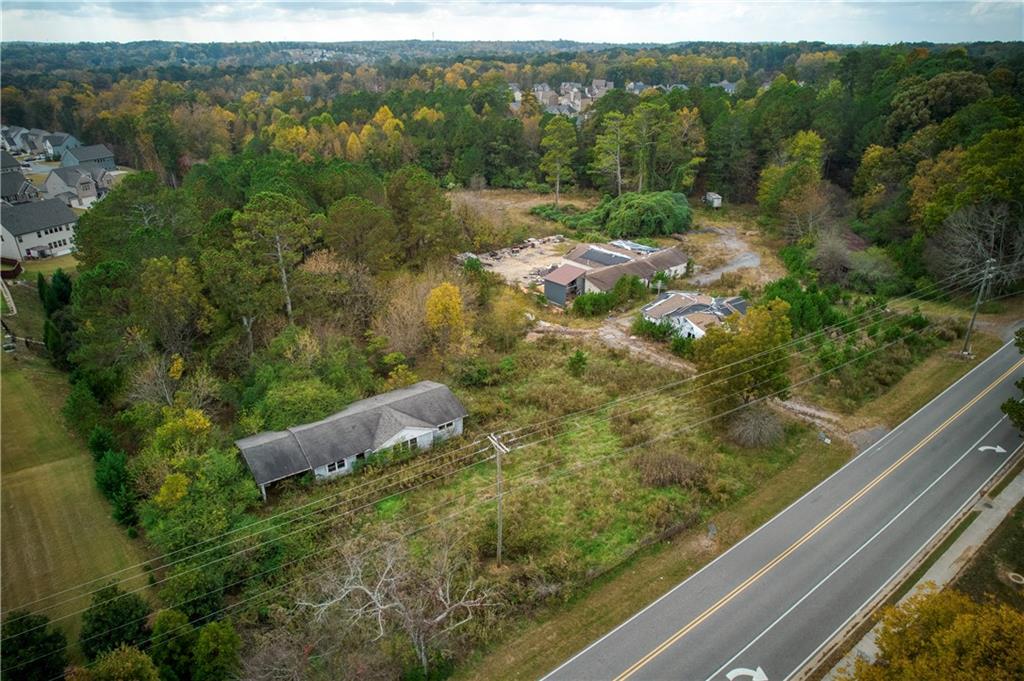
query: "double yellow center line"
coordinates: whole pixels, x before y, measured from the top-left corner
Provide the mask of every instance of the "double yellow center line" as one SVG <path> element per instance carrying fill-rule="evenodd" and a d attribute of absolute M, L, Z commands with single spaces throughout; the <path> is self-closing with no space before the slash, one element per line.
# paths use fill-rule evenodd
<path fill-rule="evenodd" d="M 999 384 L 1024 365 L 1024 359 L 1021 359 L 924 438 L 870 482 L 791 545 L 693 620 L 680 629 L 618 676 L 614 681 L 623 681 L 627 679 L 734 599 L 769 571 L 780 563 L 820 532 L 836 518 L 869 492 L 974 405 L 983 398 Z"/>

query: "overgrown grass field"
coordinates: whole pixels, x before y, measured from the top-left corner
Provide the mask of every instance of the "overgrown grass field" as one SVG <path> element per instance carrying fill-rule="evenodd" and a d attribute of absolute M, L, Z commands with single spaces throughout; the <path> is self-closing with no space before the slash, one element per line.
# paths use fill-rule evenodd
<path fill-rule="evenodd" d="M 2 599 L 4 612 L 138 563 L 145 557 L 110 516 L 110 508 L 97 490 L 93 480 L 93 464 L 87 449 L 65 428 L 61 411 L 68 388 L 66 376 L 49 366 L 46 360 L 19 349 L 16 356 L 5 355 L 0 370 L 2 385 L 2 440 L 0 460 L 2 495 Z M 89 606 L 88 588 L 78 588 L 51 600 L 34 604 L 31 609 L 53 618 L 74 613 Z M 78 615 L 57 623 L 72 643 L 77 639 L 80 623 Z M 138 567 L 118 577 L 137 576 L 128 584 L 133 588 L 146 584 Z M 68 599 L 72 600 L 47 611 L 42 608 Z"/>

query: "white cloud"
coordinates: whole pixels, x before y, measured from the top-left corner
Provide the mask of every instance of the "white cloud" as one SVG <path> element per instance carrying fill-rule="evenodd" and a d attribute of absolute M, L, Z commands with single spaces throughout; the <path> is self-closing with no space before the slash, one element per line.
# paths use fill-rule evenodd
<path fill-rule="evenodd" d="M 305 2 L 245 0 L 209 3 L 179 0 L 175 2 L 28 2 L 13 0 L 3 4 L 2 40 L 79 41 L 181 40 L 202 42 L 217 41 L 285 40 L 334 41 L 408 39 L 471 40 L 517 40 L 568 39 L 587 42 L 674 42 L 694 40 L 766 41 L 821 40 L 840 43 L 919 41 L 954 42 L 977 40 L 1021 40 L 1024 36 L 1024 4 L 1017 2 L 894 2 L 730 1 L 630 2 L 619 0 L 556 2 L 484 2 L 480 0 L 440 0 L 432 2 Z"/>

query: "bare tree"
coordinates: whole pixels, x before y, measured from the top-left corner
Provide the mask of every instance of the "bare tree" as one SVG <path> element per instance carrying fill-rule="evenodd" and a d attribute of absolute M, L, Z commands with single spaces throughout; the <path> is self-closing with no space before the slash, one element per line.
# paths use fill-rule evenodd
<path fill-rule="evenodd" d="M 844 280 L 850 268 L 850 252 L 845 242 L 840 234 L 833 229 L 819 234 L 814 253 L 814 264 L 819 271 L 822 281 L 826 283 L 838 283 Z"/>
<path fill-rule="evenodd" d="M 418 560 L 409 554 L 405 538 L 384 542 L 370 542 L 368 546 L 353 546 L 344 552 L 345 568 L 341 573 L 328 578 L 323 585 L 324 600 L 299 601 L 299 606 L 313 609 L 316 619 L 322 620 L 339 607 L 350 626 L 358 622 L 371 622 L 379 640 L 391 632 L 400 632 L 409 640 L 420 663 L 424 676 L 428 678 L 430 655 L 445 643 L 453 632 L 471 620 L 475 612 L 490 605 L 491 594 L 481 586 L 472 573 L 467 559 L 457 551 L 457 541 L 444 534 L 428 558 Z"/>
<path fill-rule="evenodd" d="M 821 182 L 807 188 L 798 194 L 783 201 L 780 207 L 780 212 L 784 220 L 783 227 L 784 236 L 789 242 L 794 243 L 807 236 L 814 236 L 829 226 L 832 220 L 834 209 L 834 198 L 830 189 Z"/>
<path fill-rule="evenodd" d="M 131 386 L 129 398 L 133 403 L 151 403 L 166 406 L 173 406 L 180 377 L 173 376 L 171 371 L 174 360 L 171 356 L 163 353 L 156 353 L 144 359 L 131 376 Z"/>
<path fill-rule="evenodd" d="M 1005 203 L 990 203 L 965 207 L 951 214 L 931 241 L 927 250 L 927 260 L 934 274 L 941 277 L 956 276 L 958 281 L 966 281 L 976 276 L 989 258 L 995 259 L 996 268 L 992 282 L 992 290 L 1005 289 L 1024 277 L 1024 225 L 1017 212 L 1012 211 Z"/>

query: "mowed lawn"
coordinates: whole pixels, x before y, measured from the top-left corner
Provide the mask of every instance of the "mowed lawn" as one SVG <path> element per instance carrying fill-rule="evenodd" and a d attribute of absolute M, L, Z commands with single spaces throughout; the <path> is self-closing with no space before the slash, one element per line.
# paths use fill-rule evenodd
<path fill-rule="evenodd" d="M 88 592 L 100 584 L 78 588 L 74 587 L 137 564 L 145 558 L 111 517 L 109 506 L 94 486 L 92 459 L 83 444 L 68 431 L 60 411 L 68 388 L 66 377 L 42 359 L 20 349 L 15 355 L 4 354 L 0 368 L 0 500 L 2 504 L 0 523 L 0 583 L 3 613 L 73 587 L 74 590 L 29 607 L 52 618 L 73 614 L 89 605 Z M 77 638 L 81 619 L 77 614 L 58 623 L 73 643 Z M 117 575 L 121 579 L 132 577 L 126 588 L 137 588 L 147 583 L 140 567 Z"/>

